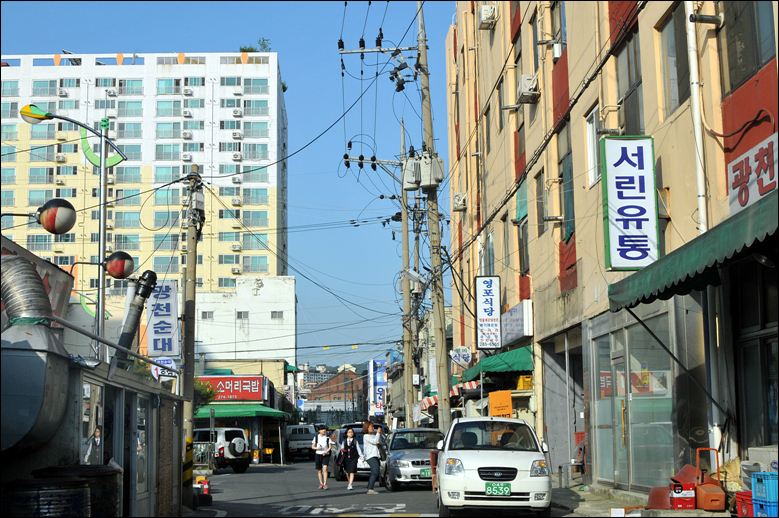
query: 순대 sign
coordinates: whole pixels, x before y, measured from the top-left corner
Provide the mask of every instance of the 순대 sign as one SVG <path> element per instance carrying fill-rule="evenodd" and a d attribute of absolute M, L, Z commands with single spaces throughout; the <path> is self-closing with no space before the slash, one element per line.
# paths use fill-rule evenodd
<path fill-rule="evenodd" d="M 658 243 L 657 202 L 654 161 L 653 138 L 643 137 L 604 137 L 600 144 L 603 192 L 606 267 L 613 270 L 636 270 L 652 264 L 658 259 Z"/>
<path fill-rule="evenodd" d="M 147 352 L 149 357 L 170 357 L 181 356 L 179 337 L 177 298 L 178 289 L 176 280 L 158 282 L 151 295 L 146 301 L 147 325 Z"/>

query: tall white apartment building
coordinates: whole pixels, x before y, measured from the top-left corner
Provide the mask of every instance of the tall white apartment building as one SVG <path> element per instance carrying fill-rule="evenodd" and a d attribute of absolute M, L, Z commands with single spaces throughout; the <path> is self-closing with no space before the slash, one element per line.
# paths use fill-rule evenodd
<path fill-rule="evenodd" d="M 33 213 L 43 202 L 56 197 L 69 199 L 78 212 L 77 224 L 70 233 L 54 237 L 32 221 L 21 217 L 2 217 L 2 234 L 68 271 L 77 261 L 98 261 L 99 170 L 85 158 L 77 126 L 57 119 L 32 126 L 19 117 L 20 108 L 31 103 L 50 113 L 61 114 L 99 129 L 101 117 L 109 120 L 109 135 L 129 158 L 108 170 L 108 252 L 124 250 L 134 258 L 137 271 L 154 270 L 160 279 L 180 278 L 186 260 L 185 241 L 189 197 L 188 182 L 172 183 L 188 174 L 191 164 L 199 164 L 204 186 L 206 221 L 198 251 L 198 288 L 205 291 L 234 290 L 238 278 L 249 276 L 287 276 L 287 161 L 287 118 L 277 53 L 247 53 L 2 55 L 2 212 Z M 81 263 L 73 268 L 76 291 L 89 292 L 98 288 L 98 267 Z M 109 294 L 120 295 L 127 282 L 110 279 Z M 89 135 L 88 144 L 99 154 L 99 139 Z"/>

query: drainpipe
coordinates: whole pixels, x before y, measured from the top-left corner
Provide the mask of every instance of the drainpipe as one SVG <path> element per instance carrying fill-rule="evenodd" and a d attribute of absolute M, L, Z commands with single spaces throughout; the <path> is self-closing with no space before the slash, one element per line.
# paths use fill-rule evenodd
<path fill-rule="evenodd" d="M 704 234 L 708 229 L 706 179 L 703 161 L 704 157 L 702 119 L 698 55 L 697 35 L 696 26 L 690 19 L 694 12 L 694 2 L 685 0 L 685 8 L 689 67 L 691 86 L 691 105 L 695 144 L 695 164 L 696 170 L 699 228 L 699 235 Z M 701 304 L 703 324 L 704 352 L 707 388 L 714 399 L 719 401 L 719 372 L 717 358 L 717 347 L 711 331 L 713 327 L 712 316 L 709 311 L 709 300 L 714 290 L 708 286 L 701 296 Z M 708 404 L 709 422 L 709 446 L 716 449 L 719 444 L 721 435 L 719 426 L 720 414 L 717 408 Z"/>

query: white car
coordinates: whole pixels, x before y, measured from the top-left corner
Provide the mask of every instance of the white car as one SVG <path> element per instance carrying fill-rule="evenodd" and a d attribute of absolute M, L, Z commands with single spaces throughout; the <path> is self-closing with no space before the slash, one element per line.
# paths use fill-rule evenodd
<path fill-rule="evenodd" d="M 548 449 L 546 445 L 541 443 L 532 427 L 523 420 L 498 417 L 468 417 L 454 420 L 444 440 L 438 443 L 437 481 L 439 516 L 448 518 L 454 510 L 467 510 L 470 515 L 477 508 L 506 509 L 536 511 L 542 516 L 551 516 L 551 474 L 546 456 Z"/>

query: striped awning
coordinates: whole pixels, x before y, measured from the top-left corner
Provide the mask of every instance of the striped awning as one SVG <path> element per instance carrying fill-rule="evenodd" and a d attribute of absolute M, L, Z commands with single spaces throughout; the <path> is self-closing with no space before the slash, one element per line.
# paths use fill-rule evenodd
<path fill-rule="evenodd" d="M 421 405 L 422 410 L 426 410 L 430 407 L 438 404 L 438 397 L 437 395 L 435 396 L 427 397 L 422 400 Z"/>
<path fill-rule="evenodd" d="M 462 390 L 475 389 L 479 387 L 479 381 L 474 380 L 465 383 L 461 383 L 454 386 L 452 388 L 450 391 L 450 396 L 460 396 Z"/>

